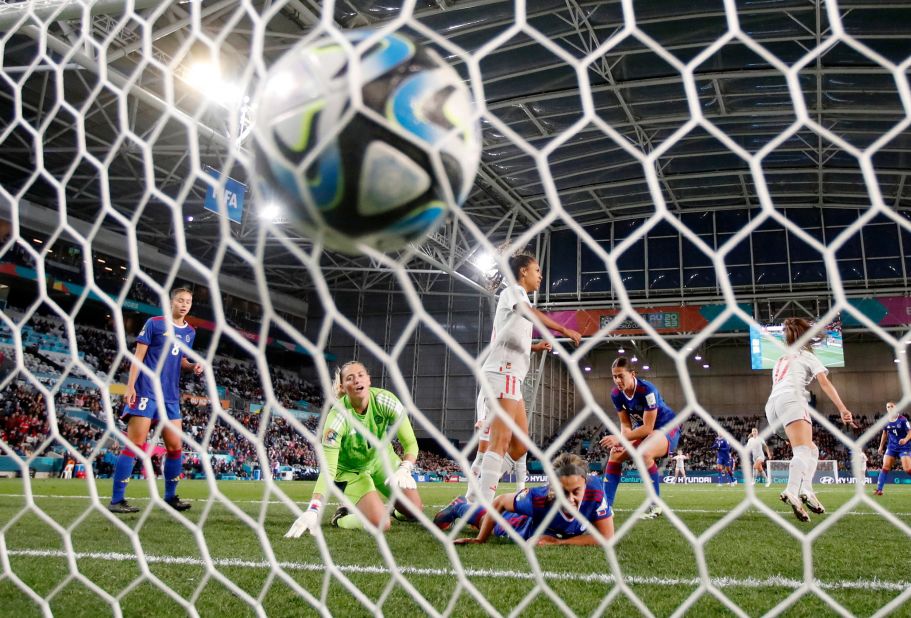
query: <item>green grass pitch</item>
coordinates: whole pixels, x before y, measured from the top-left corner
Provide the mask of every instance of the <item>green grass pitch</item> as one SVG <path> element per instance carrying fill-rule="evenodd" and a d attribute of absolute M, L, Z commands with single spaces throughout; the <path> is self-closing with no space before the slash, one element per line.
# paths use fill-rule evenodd
<path fill-rule="evenodd" d="M 211 499 L 207 483 L 187 480 L 180 485 L 181 498 L 193 500 L 189 521 L 205 520 L 197 535 L 173 514 L 159 509 L 121 518 L 137 535 L 153 576 L 192 603 L 201 616 L 254 616 L 253 610 L 216 577 L 206 576 L 201 547 L 203 541 L 218 572 L 260 603 L 268 615 L 294 616 L 318 614 L 268 564 L 270 550 L 286 575 L 312 594 L 335 616 L 373 615 L 325 567 L 314 538 L 283 539 L 295 516 L 258 482 L 218 482 L 218 491 L 253 522 L 253 528 L 223 502 Z M 36 507 L 69 532 L 76 561 L 68 563 L 64 538 L 25 504 L 23 480 L 0 480 L 0 609 L 0 614 L 20 618 L 40 615 L 40 608 L 12 582 L 9 571 L 43 598 L 53 594 L 49 609 L 57 616 L 111 616 L 111 606 L 71 573 L 85 577 L 119 600 L 125 616 L 184 615 L 184 609 L 142 575 L 129 535 L 92 509 L 85 481 L 33 480 L 30 484 Z M 911 538 L 867 506 L 857 503 L 813 543 L 813 570 L 823 589 L 855 615 L 869 616 L 911 584 L 907 567 Z M 751 507 L 705 544 L 706 569 L 720 590 L 752 616 L 764 614 L 792 593 L 804 575 L 801 543 L 763 513 Z M 699 569 L 693 547 L 666 517 L 655 521 L 639 521 L 615 546 L 616 556 L 630 589 L 655 616 L 668 616 L 695 591 Z M 481 605 L 460 587 L 445 546 L 419 525 L 395 522 L 386 539 L 402 576 L 441 614 L 449 607 L 458 618 L 485 614 Z M 391 616 L 418 616 L 427 613 L 391 578 L 375 539 L 366 532 L 338 530 L 327 526 L 334 506 L 330 504 L 324 517 L 324 537 L 335 564 L 373 603 L 382 598 L 382 613 Z M 591 615 L 616 587 L 603 548 L 542 547 L 534 551 L 548 586 L 578 615 Z M 503 616 L 514 610 L 537 585 L 524 552 L 510 543 L 495 541 L 484 546 L 453 547 L 471 582 Z M 661 494 L 693 534 L 702 535 L 746 497 L 744 486 L 666 486 Z M 875 500 L 907 525 L 911 522 L 911 490 L 889 486 L 885 496 Z M 645 498 L 641 486 L 622 485 L 618 493 L 615 518 L 618 529 Z M 429 517 L 465 485 L 426 484 L 419 487 Z M 806 532 L 830 520 L 831 515 L 814 516 L 812 524 L 798 524 L 776 497 L 780 488 L 756 488 L 761 501 Z M 788 616 L 827 616 L 835 613 L 811 592 L 784 614 Z M 819 486 L 819 495 L 831 513 L 853 497 L 853 486 Z M 707 593 L 686 614 L 694 616 L 726 616 L 732 613 Z M 559 615 L 558 607 L 543 593 L 520 612 L 527 616 Z M 638 609 L 621 592 L 607 608 L 604 615 L 638 615 Z M 279 488 L 301 503 L 310 497 L 311 482 L 280 483 Z M 133 481 L 128 493 L 137 505 L 147 506 L 145 482 Z M 99 495 L 109 496 L 111 481 L 100 481 Z M 265 550 L 256 530 L 263 532 L 267 545 Z M 7 554 L 9 572 L 1 560 Z"/>

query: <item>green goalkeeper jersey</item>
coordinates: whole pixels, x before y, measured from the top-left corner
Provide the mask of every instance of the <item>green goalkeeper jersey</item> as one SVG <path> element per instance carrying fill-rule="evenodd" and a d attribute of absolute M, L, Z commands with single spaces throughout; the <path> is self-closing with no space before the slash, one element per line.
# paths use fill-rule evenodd
<path fill-rule="evenodd" d="M 371 468 L 382 452 L 394 453 L 389 434 L 390 429 L 398 423 L 397 435 L 406 455 L 418 456 L 418 446 L 413 430 L 403 405 L 396 396 L 387 390 L 371 387 L 368 406 L 363 415 L 351 408 L 350 398 L 346 394 L 328 413 L 323 432 L 322 445 L 326 459 L 328 476 L 321 474 L 314 492 L 325 494 L 325 482 L 334 480 L 339 472 L 360 472 Z M 367 434 L 376 438 L 376 444 L 371 444 Z"/>

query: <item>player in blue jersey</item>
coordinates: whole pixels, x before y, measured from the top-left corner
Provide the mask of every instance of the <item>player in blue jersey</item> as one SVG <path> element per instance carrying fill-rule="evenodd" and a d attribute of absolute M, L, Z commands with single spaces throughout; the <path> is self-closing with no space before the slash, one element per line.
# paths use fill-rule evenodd
<path fill-rule="evenodd" d="M 883 489 L 887 481 L 889 473 L 896 459 L 900 460 L 904 471 L 911 475 L 911 424 L 905 416 L 899 414 L 895 402 L 888 402 L 886 406 L 889 421 L 886 425 L 882 434 L 881 441 L 878 451 L 883 457 L 883 464 L 878 479 L 875 495 L 883 495 Z"/>
<path fill-rule="evenodd" d="M 590 523 L 604 539 L 610 539 L 614 533 L 612 511 L 606 499 L 600 478 L 588 476 L 588 464 L 576 454 L 563 453 L 552 463 L 557 477 L 553 487 L 546 485 L 523 490 L 517 493 L 501 494 L 494 499 L 493 505 L 519 536 L 527 541 L 540 531 L 538 545 L 597 545 L 599 540 L 587 531 Z M 467 516 L 469 524 L 480 530 L 477 537 L 456 539 L 455 544 L 485 543 L 491 535 L 508 538 L 509 534 L 486 510 L 460 496 L 435 516 L 434 522 L 441 530 L 448 530 L 457 519 Z M 563 509 L 553 515 L 542 530 L 556 502 L 555 491 L 562 491 L 566 499 L 585 519 L 579 518 Z"/>
<path fill-rule="evenodd" d="M 185 357 L 184 349 L 192 347 L 195 337 L 195 329 L 185 321 L 192 305 L 192 292 L 185 288 L 176 288 L 170 292 L 172 336 L 167 333 L 168 325 L 166 317 L 154 317 L 147 320 L 136 341 L 135 357 L 156 375 L 150 378 L 135 362 L 131 367 L 125 397 L 125 405 L 121 417 L 127 424 L 127 442 L 114 467 L 112 500 L 107 509 L 115 513 L 134 513 L 140 511 L 125 500 L 125 490 L 133 469 L 135 457 L 147 450 L 146 442 L 152 424 L 167 418 L 162 434 L 166 450 L 162 469 L 165 480 L 165 502 L 177 511 L 190 509 L 190 504 L 180 500 L 175 491 L 182 469 L 181 415 L 180 406 L 180 375 L 182 371 L 194 371 L 198 376 L 203 370 L 203 365 L 190 363 Z M 163 399 L 158 399 L 155 388 L 156 378 L 160 385 Z"/>
<path fill-rule="evenodd" d="M 660 494 L 660 477 L 656 460 L 676 450 L 682 429 L 672 422 L 676 414 L 663 400 L 656 387 L 647 381 L 638 379 L 627 358 L 620 356 L 612 364 L 612 375 L 615 385 L 611 395 L 612 402 L 619 416 L 622 436 L 632 443 L 642 457 L 652 482 L 656 495 Z M 618 436 L 610 435 L 600 439 L 601 446 L 612 449 L 605 467 L 604 480 L 605 490 L 609 504 L 613 506 L 616 492 L 620 482 L 622 463 L 631 456 L 622 445 Z M 653 519 L 661 515 L 662 511 L 658 504 L 651 504 L 642 519 Z"/>
<path fill-rule="evenodd" d="M 731 451 L 731 445 L 719 434 L 715 440 L 711 448 L 717 451 L 716 464 L 717 471 L 722 474 L 719 482 L 729 483 L 732 485 L 737 485 L 733 472 L 733 461 Z"/>

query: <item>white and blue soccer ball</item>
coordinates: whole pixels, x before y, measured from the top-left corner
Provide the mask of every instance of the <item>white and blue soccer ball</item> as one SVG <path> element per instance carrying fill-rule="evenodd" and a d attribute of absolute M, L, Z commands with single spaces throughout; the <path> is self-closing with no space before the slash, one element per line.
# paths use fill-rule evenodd
<path fill-rule="evenodd" d="M 382 38 L 359 55 L 361 106 L 376 114 L 366 113 L 361 108 L 342 125 L 342 118 L 352 105 L 349 60 L 344 47 L 329 35 L 292 49 L 272 67 L 258 91 L 253 132 L 255 163 L 261 193 L 282 203 L 290 221 L 306 236 L 322 241 L 327 248 L 356 254 L 359 241 L 385 252 L 399 249 L 411 242 L 422 242 L 443 220 L 450 205 L 461 206 L 472 187 L 480 158 L 480 133 L 469 89 L 455 70 L 433 51 L 396 32 Z M 372 31 L 360 30 L 344 33 L 353 46 L 372 35 Z"/>

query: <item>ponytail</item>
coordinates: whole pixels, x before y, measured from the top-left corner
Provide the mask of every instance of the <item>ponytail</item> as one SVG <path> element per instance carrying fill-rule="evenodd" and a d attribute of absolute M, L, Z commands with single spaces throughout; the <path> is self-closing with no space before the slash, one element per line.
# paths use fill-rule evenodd
<path fill-rule="evenodd" d="M 519 252 L 508 257 L 508 270 L 517 281 L 520 277 L 521 269 L 529 266 L 533 262 L 537 260 L 532 254 L 524 252 Z M 488 278 L 487 286 L 490 291 L 495 292 L 500 288 L 505 278 L 505 273 L 497 269 L 497 271 Z"/>

